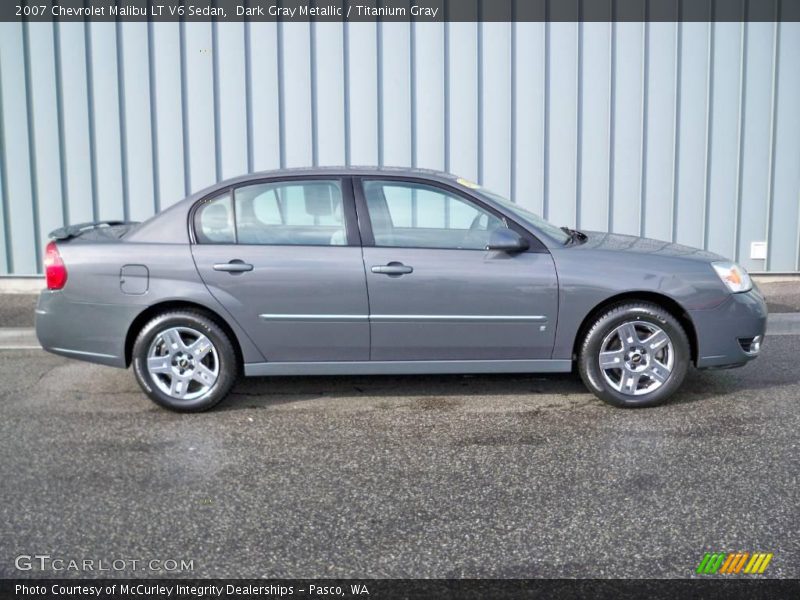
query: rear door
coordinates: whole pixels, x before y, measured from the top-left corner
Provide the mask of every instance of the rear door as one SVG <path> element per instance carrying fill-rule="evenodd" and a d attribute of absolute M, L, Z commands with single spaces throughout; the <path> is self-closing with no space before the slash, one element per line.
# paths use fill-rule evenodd
<path fill-rule="evenodd" d="M 418 181 L 364 178 L 356 181 L 357 201 L 370 306 L 371 360 L 460 360 L 551 359 L 557 315 L 557 279 L 552 256 L 531 236 L 532 247 L 529 251 L 513 254 L 485 249 L 492 231 L 499 227 L 511 227 L 523 233 L 519 226 L 511 223 L 500 214 L 451 188 Z"/>
<path fill-rule="evenodd" d="M 193 220 L 196 242 L 191 248 L 199 273 L 211 292 L 249 334 L 267 360 L 283 362 L 369 360 L 369 328 L 366 284 L 350 178 L 291 178 L 243 185 L 205 202 L 196 209 Z"/>

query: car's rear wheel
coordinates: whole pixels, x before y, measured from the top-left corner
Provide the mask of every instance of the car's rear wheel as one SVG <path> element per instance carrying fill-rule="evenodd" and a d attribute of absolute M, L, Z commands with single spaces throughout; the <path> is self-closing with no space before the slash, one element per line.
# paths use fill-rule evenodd
<path fill-rule="evenodd" d="M 239 368 L 237 357 L 232 343 L 224 331 L 211 319 L 203 313 L 192 311 L 170 311 L 157 316 L 147 323 L 136 338 L 132 352 L 135 377 L 145 393 L 155 402 L 161 406 L 172 410 L 186 412 L 199 412 L 213 407 L 226 396 L 237 379 Z"/>
<path fill-rule="evenodd" d="M 669 312 L 657 305 L 644 302 L 632 302 L 614 306 L 596 318 L 590 326 L 581 346 L 578 359 L 580 375 L 587 387 L 596 395 L 607 403 L 620 407 L 648 407 L 663 403 L 679 388 L 685 377 L 690 360 L 690 345 L 683 327 Z"/>

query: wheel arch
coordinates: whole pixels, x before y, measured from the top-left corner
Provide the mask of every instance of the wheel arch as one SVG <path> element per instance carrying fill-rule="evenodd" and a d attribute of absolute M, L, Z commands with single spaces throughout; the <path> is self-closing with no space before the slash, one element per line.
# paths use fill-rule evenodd
<path fill-rule="evenodd" d="M 175 300 L 161 302 L 148 307 L 135 318 L 128 329 L 125 342 L 125 364 L 127 368 L 131 365 L 133 345 L 139 333 L 148 322 L 161 313 L 177 310 L 190 310 L 202 313 L 217 324 L 226 334 L 230 339 L 238 361 L 239 369 L 242 370 L 244 365 L 243 354 L 239 340 L 235 332 L 223 317 L 213 310 L 203 305 L 189 301 Z"/>
<path fill-rule="evenodd" d="M 642 301 L 656 304 L 671 314 L 683 327 L 689 340 L 692 364 L 696 364 L 698 353 L 698 343 L 696 329 L 689 314 L 679 303 L 669 296 L 655 292 L 647 291 L 629 291 L 612 296 L 599 303 L 587 313 L 579 327 L 573 343 L 573 359 L 577 357 L 580 346 L 594 321 L 602 314 L 614 306 L 629 302 Z"/>

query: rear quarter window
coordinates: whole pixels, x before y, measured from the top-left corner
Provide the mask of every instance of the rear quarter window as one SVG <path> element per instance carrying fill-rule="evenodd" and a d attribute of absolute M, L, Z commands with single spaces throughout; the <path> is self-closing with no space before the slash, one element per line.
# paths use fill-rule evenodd
<path fill-rule="evenodd" d="M 201 205 L 195 214 L 195 231 L 198 242 L 212 244 L 235 244 L 235 233 L 231 197 L 228 193 L 209 201 Z"/>

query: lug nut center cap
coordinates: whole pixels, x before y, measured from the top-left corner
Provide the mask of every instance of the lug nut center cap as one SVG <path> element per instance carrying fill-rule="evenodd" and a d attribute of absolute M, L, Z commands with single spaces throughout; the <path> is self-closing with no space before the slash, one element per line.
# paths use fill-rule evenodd
<path fill-rule="evenodd" d="M 639 348 L 635 348 L 628 353 L 626 357 L 627 365 L 629 369 L 636 371 L 642 370 L 647 367 L 649 361 L 646 350 Z"/>

